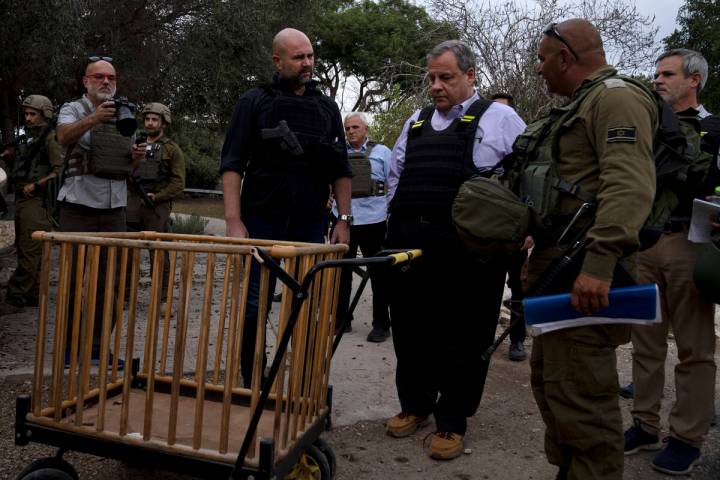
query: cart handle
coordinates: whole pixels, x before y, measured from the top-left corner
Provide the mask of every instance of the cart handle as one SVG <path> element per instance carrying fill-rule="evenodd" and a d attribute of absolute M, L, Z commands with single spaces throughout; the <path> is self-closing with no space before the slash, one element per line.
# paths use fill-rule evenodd
<path fill-rule="evenodd" d="M 402 252 L 388 255 L 388 257 L 392 258 L 391 265 L 395 265 L 412 261 L 416 258 L 422 256 L 422 249 L 415 249 Z"/>

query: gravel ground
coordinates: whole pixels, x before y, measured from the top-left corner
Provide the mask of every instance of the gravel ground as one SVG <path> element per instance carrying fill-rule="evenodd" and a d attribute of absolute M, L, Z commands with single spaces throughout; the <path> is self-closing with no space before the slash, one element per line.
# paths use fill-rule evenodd
<path fill-rule="evenodd" d="M 543 425 L 531 395 L 529 384 L 529 367 L 527 362 L 514 363 L 507 360 L 507 346 L 502 346 L 493 358 L 483 400 L 478 413 L 470 420 L 465 455 L 451 462 L 436 462 L 429 459 L 423 449 L 424 438 L 433 430 L 429 427 L 406 439 L 392 439 L 384 434 L 384 418 L 397 412 L 398 404 L 394 386 L 394 355 L 391 341 L 380 344 L 369 344 L 364 340 L 370 328 L 370 299 L 367 292 L 362 298 L 355 315 L 354 332 L 345 337 L 333 361 L 332 382 L 334 386 L 334 429 L 322 435 L 332 445 L 338 459 L 337 479 L 360 480 L 379 478 L 413 480 L 448 479 L 456 480 L 483 479 L 554 479 L 555 469 L 547 464 L 543 451 Z M 33 459 L 53 455 L 54 449 L 36 444 L 20 447 L 14 446 L 15 397 L 30 391 L 35 325 L 37 309 L 27 309 L 24 313 L 0 318 L 0 452 L 0 479 L 13 478 Z M 188 478 L 170 473 L 134 469 L 116 461 L 70 452 L 64 456 L 78 471 L 82 480 L 151 479 Z M 713 425 L 704 446 L 702 460 L 691 476 L 696 480 L 720 480 L 720 428 Z M 654 472 L 650 467 L 652 453 L 644 452 L 626 459 L 625 480 L 657 480 L 671 478 Z M 677 352 L 671 338 L 670 343 L 663 413 L 665 419 L 674 396 L 673 372 Z M 618 365 L 621 384 L 630 380 L 630 345 L 618 348 Z M 621 400 L 625 424 L 630 425 L 631 400 Z M 0 284 L 8 273 L 8 264 L 0 260 Z M 720 412 L 720 401 L 715 408 Z"/>

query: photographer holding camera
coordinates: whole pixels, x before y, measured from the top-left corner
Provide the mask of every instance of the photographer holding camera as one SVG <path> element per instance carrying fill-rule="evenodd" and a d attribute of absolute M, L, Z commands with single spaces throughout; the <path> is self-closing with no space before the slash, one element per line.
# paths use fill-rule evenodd
<path fill-rule="evenodd" d="M 60 230 L 78 232 L 114 232 L 126 230 L 127 180 L 135 166 L 141 161 L 145 154 L 144 146 L 134 145 L 132 136 L 137 126 L 131 110 L 135 107 L 124 99 L 115 99 L 117 77 L 111 58 L 91 56 L 82 81 L 87 93 L 82 98 L 63 105 L 59 113 L 57 129 L 57 139 L 64 149 L 64 165 L 58 199 L 60 207 Z M 96 310 L 93 346 L 93 352 L 97 357 L 102 321 L 102 307 Z M 101 257 L 98 281 L 98 305 L 103 305 L 106 260 Z"/>

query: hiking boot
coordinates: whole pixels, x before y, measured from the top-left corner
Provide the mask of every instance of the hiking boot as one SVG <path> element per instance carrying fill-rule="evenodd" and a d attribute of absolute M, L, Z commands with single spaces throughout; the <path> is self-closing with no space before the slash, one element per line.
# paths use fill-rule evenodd
<path fill-rule="evenodd" d="M 410 414 L 406 412 L 402 412 L 397 415 L 390 418 L 386 423 L 386 433 L 391 436 L 397 438 L 406 437 L 415 433 L 417 429 L 427 424 L 427 417 L 421 417 Z"/>
<path fill-rule="evenodd" d="M 527 359 L 527 354 L 524 348 L 523 342 L 519 341 L 515 341 L 511 343 L 508 356 L 511 361 L 523 361 Z"/>
<path fill-rule="evenodd" d="M 436 432 L 432 434 L 430 446 L 430 457 L 437 460 L 449 460 L 460 456 L 463 451 L 463 435 L 450 432 Z"/>
<path fill-rule="evenodd" d="M 386 339 L 390 337 L 390 333 L 388 329 L 384 329 L 379 327 L 373 327 L 370 333 L 368 334 L 367 339 L 368 342 L 380 343 L 385 341 Z"/>
<path fill-rule="evenodd" d="M 699 460 L 700 454 L 700 449 L 693 446 L 673 437 L 669 437 L 665 439 L 667 443 L 664 449 L 656 455 L 652 463 L 654 469 L 667 474 L 674 475 L 684 475 L 690 473 Z"/>
<path fill-rule="evenodd" d="M 624 455 L 632 455 L 642 450 L 653 451 L 659 450 L 662 446 L 657 435 L 650 434 L 641 428 L 639 420 L 636 419 L 633 426 L 628 429 L 624 432 L 624 437 L 625 441 L 624 446 Z"/>
<path fill-rule="evenodd" d="M 634 396 L 634 385 L 632 382 L 622 387 L 621 386 L 619 393 L 620 397 L 627 399 L 632 399 Z"/>

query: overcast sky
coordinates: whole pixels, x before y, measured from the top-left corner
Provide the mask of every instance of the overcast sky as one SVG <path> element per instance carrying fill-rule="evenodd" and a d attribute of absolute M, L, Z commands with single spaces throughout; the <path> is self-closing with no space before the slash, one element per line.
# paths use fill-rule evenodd
<path fill-rule="evenodd" d="M 673 32 L 676 27 L 676 19 L 679 8 L 685 3 L 684 0 L 637 0 L 634 2 L 637 6 L 639 11 L 644 15 L 651 16 L 655 15 L 655 24 L 660 28 L 657 40 L 660 41 Z"/>

